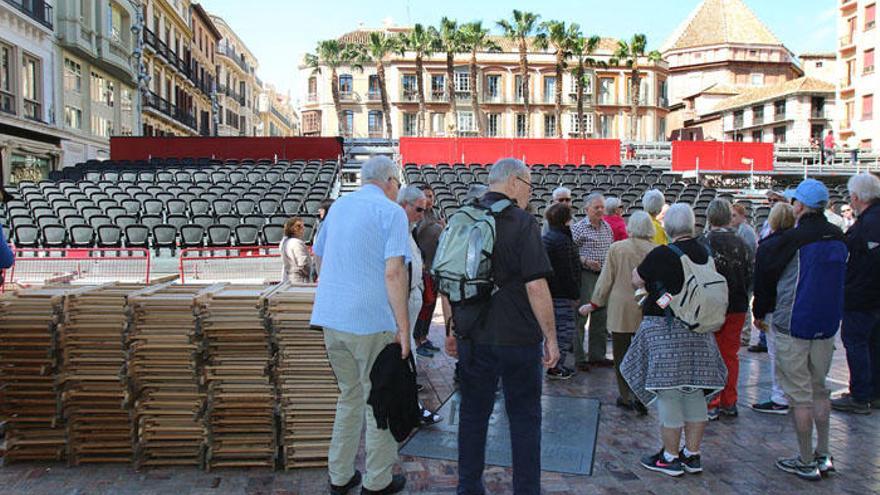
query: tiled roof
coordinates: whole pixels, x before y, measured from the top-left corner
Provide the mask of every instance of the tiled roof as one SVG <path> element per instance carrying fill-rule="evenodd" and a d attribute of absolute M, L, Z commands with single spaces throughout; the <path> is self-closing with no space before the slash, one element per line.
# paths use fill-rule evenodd
<path fill-rule="evenodd" d="M 672 50 L 712 45 L 737 44 L 783 45 L 770 30 L 745 4 L 742 0 L 704 0 L 678 28 L 665 44 L 662 50 L 664 53 Z"/>
<path fill-rule="evenodd" d="M 833 84 L 813 78 L 807 77 L 803 77 L 798 79 L 775 85 L 759 87 L 744 92 L 738 95 L 724 100 L 715 107 L 714 111 L 719 112 L 736 108 L 744 107 L 752 104 L 770 100 L 794 94 L 807 93 L 828 93 L 832 94 L 836 91 Z"/>
<path fill-rule="evenodd" d="M 824 52 L 814 52 L 812 53 L 803 53 L 797 56 L 802 59 L 814 59 L 818 58 L 825 59 L 836 59 L 836 54 L 832 52 L 822 53 Z"/>

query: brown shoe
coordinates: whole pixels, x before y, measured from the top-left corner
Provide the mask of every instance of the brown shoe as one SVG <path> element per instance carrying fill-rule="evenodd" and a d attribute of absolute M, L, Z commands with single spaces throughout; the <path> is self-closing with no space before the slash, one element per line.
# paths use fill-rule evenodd
<path fill-rule="evenodd" d="M 606 358 L 601 358 L 603 359 L 588 362 L 592 366 L 605 368 L 614 366 L 614 361 Z"/>
<path fill-rule="evenodd" d="M 577 363 L 576 366 L 577 370 L 583 372 L 589 372 L 590 370 L 590 364 L 589 364 L 585 362 L 580 362 L 582 363 Z"/>

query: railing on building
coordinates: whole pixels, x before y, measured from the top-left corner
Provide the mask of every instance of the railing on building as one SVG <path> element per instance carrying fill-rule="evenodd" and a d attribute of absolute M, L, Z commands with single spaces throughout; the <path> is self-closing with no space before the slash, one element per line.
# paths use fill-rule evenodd
<path fill-rule="evenodd" d="M 53 20 L 54 18 L 52 5 L 48 4 L 43 0 L 4 0 L 9 4 L 13 6 L 18 10 L 49 29 L 53 29 Z"/>
<path fill-rule="evenodd" d="M 42 107 L 40 103 L 32 100 L 24 99 L 23 101 L 24 117 L 30 120 L 38 122 L 43 122 L 41 111 Z"/>
<path fill-rule="evenodd" d="M 292 126 L 290 119 L 275 108 L 275 106 L 271 106 L 270 109 L 271 113 L 289 128 L 293 127 Z"/>
<path fill-rule="evenodd" d="M 194 130 L 198 129 L 195 117 L 191 111 L 181 108 L 151 91 L 146 94 L 144 103 L 147 108 L 151 108 Z"/>
<path fill-rule="evenodd" d="M 227 45 L 218 46 L 218 53 L 227 57 L 231 59 L 245 72 L 250 74 L 250 67 L 233 48 Z"/>
<path fill-rule="evenodd" d="M 445 91 L 432 91 L 431 96 L 431 101 L 436 102 L 446 102 L 448 101 L 447 96 Z"/>
<path fill-rule="evenodd" d="M 377 90 L 370 90 L 367 94 L 368 101 L 380 101 L 381 99 L 381 92 Z M 313 95 L 311 93 L 309 96 L 309 101 L 315 101 L 311 99 Z M 318 95 L 314 95 L 316 100 Z"/>
<path fill-rule="evenodd" d="M 316 102 L 318 101 L 318 97 L 317 93 L 309 93 L 307 97 L 307 101 L 312 102 Z"/>

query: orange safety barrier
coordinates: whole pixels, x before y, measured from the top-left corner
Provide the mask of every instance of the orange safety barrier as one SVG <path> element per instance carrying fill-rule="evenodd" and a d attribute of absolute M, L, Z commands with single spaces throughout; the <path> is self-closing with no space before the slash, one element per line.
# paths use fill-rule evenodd
<path fill-rule="evenodd" d="M 181 251 L 179 262 L 180 283 L 230 282 L 247 283 L 262 283 L 281 282 L 282 264 L 280 253 L 277 246 L 252 247 L 188 248 Z"/>

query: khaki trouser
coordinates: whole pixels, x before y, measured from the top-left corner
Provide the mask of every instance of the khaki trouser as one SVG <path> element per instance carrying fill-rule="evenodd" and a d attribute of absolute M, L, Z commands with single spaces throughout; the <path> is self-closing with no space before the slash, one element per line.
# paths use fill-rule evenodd
<path fill-rule="evenodd" d="M 358 452 L 365 415 L 367 424 L 366 433 L 366 474 L 363 479 L 363 487 L 378 491 L 389 485 L 392 479 L 392 467 L 398 459 L 398 446 L 389 429 L 379 431 L 371 408 L 366 404 L 371 388 L 370 372 L 378 355 L 394 338 L 394 333 L 386 332 L 367 335 L 358 335 L 326 328 L 324 332 L 325 344 L 330 362 L 336 375 L 340 391 L 329 453 L 329 472 L 331 483 L 335 485 L 346 485 L 354 475 L 356 456 Z"/>
<path fill-rule="evenodd" d="M 607 346 L 607 311 L 604 307 L 592 312 L 589 318 L 589 333 L 588 352 L 585 353 L 583 344 L 585 333 L 584 327 L 588 318 L 578 314 L 575 331 L 575 339 L 573 343 L 576 364 L 598 361 L 606 358 Z M 587 270 L 581 270 L 581 284 L 580 305 L 589 303 L 600 274 Z"/>

